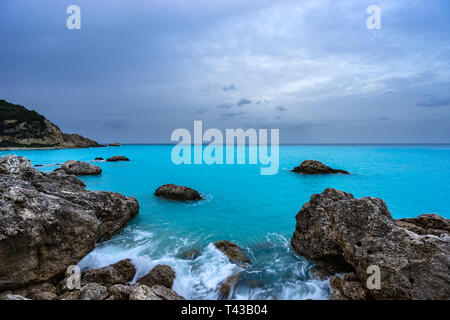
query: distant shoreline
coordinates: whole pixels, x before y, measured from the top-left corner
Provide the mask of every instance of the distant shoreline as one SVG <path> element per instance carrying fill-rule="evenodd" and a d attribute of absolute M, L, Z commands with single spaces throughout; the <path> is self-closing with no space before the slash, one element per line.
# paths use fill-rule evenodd
<path fill-rule="evenodd" d="M 450 143 L 280 143 L 279 146 L 450 146 Z M 69 149 L 81 149 L 96 148 L 100 148 L 100 147 L 77 148 L 57 147 L 1 147 L 0 151 L 12 151 L 16 150 L 20 151 L 27 150 L 46 150 Z M 121 146 L 173 146 L 177 145 L 177 143 L 122 143 Z M 202 145 L 206 146 L 209 144 L 204 144 Z M 109 147 L 105 145 L 101 147 Z M 112 148 L 118 148 L 117 146 Z"/>
<path fill-rule="evenodd" d="M 18 151 L 25 150 L 48 150 L 67 149 L 80 149 L 97 148 L 101 148 L 106 146 L 101 146 L 99 147 L 89 147 L 85 148 L 79 147 L 70 148 L 66 147 L 25 147 L 6 147 L 0 148 L 0 151 L 7 151 L 20 150 Z"/>

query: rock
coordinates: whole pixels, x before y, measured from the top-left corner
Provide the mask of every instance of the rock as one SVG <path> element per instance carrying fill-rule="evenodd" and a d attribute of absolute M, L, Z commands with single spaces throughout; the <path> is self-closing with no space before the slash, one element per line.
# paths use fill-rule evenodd
<path fill-rule="evenodd" d="M 101 157 L 97 157 L 93 160 L 98 161 L 102 161 L 105 159 Z"/>
<path fill-rule="evenodd" d="M 1 299 L 4 300 L 30 300 L 32 299 L 28 299 L 22 296 L 18 295 L 6 294 L 8 295 L 6 295 Z"/>
<path fill-rule="evenodd" d="M 199 251 L 195 249 L 192 249 L 187 251 L 181 254 L 181 258 L 185 260 L 194 260 L 201 255 Z"/>
<path fill-rule="evenodd" d="M 118 147 L 120 147 L 122 145 L 118 142 L 114 142 L 116 143 L 111 143 L 107 144 L 107 146 Z"/>
<path fill-rule="evenodd" d="M 248 263 L 250 263 L 250 259 L 246 256 L 241 248 L 240 248 L 235 244 L 229 241 L 225 240 L 223 241 L 218 241 L 214 243 L 214 246 L 218 249 L 229 258 L 231 262 L 236 263 L 240 265 L 244 265 L 244 266 Z"/>
<path fill-rule="evenodd" d="M 173 282 L 175 278 L 175 273 L 171 267 L 167 265 L 157 265 L 148 273 L 142 277 L 137 280 L 137 283 L 145 285 L 149 287 L 153 287 L 154 285 L 158 285 L 163 286 L 168 288 L 172 288 Z"/>
<path fill-rule="evenodd" d="M 351 194 L 329 188 L 321 194 L 313 195 L 310 201 L 304 205 L 297 215 L 297 224 L 291 243 L 295 252 L 334 272 L 345 272 L 354 271 L 355 275 L 346 277 L 350 282 L 358 282 L 365 288 L 368 299 L 450 299 L 450 233 L 445 233 L 439 237 L 428 234 L 420 235 L 396 224 L 385 203 L 382 199 L 367 197 L 356 200 Z M 368 272 L 368 266 L 376 266 L 380 267 L 381 289 L 366 290 L 366 282 L 373 273 Z M 343 287 L 339 281 L 335 279 L 335 285 L 344 297 L 355 298 L 359 294 L 348 293 L 360 291 L 354 283 L 347 284 Z M 449 220 L 433 217 L 423 217 L 415 221 L 430 221 L 426 225 L 445 229 Z"/>
<path fill-rule="evenodd" d="M 108 295 L 108 290 L 106 287 L 96 283 L 90 283 L 83 286 L 80 290 L 80 299 L 83 300 L 104 300 Z"/>
<path fill-rule="evenodd" d="M 332 174 L 334 173 L 349 174 L 349 172 L 339 169 L 333 169 L 316 160 L 305 160 L 298 166 L 292 170 L 293 172 L 307 174 Z"/>
<path fill-rule="evenodd" d="M 367 300 L 367 295 L 366 290 L 359 281 L 351 281 L 343 279 L 338 276 L 334 276 L 330 281 L 330 285 L 333 290 L 333 293 L 330 300 Z"/>
<path fill-rule="evenodd" d="M 44 294 L 48 293 L 55 296 L 56 297 L 57 290 L 56 289 L 53 285 L 47 282 L 43 282 L 43 283 L 32 284 L 32 285 L 14 291 L 14 294 L 23 296 L 27 298 L 30 298 L 34 300 L 42 300 L 37 298 L 35 297 L 37 296 L 41 296 L 43 292 Z M 46 299 L 41 299 L 44 300 Z"/>
<path fill-rule="evenodd" d="M 58 300 L 80 300 L 80 291 L 78 290 L 74 290 L 76 291 L 68 291 L 61 295 L 56 298 Z"/>
<path fill-rule="evenodd" d="M 106 240 L 121 231 L 128 221 L 138 214 L 139 206 L 137 200 L 131 197 L 126 197 L 117 193 L 86 190 L 83 182 L 77 178 L 62 171 L 47 173 L 32 168 L 29 159 L 13 156 L 2 156 L 0 160 L 0 262 L 0 291 L 8 289 L 17 289 L 35 282 L 46 281 L 64 272 L 69 265 L 74 265 L 93 249 L 97 242 Z"/>
<path fill-rule="evenodd" d="M 61 166 L 61 169 L 65 171 L 66 173 L 76 175 L 96 175 L 101 174 L 102 170 L 99 166 L 92 165 L 81 161 L 76 161 L 70 160 L 66 162 Z"/>
<path fill-rule="evenodd" d="M 318 266 L 311 267 L 308 271 L 311 277 L 314 279 L 323 281 L 328 279 L 332 277 L 332 273 L 325 269 Z"/>
<path fill-rule="evenodd" d="M 93 269 L 85 271 L 82 275 L 81 282 L 82 286 L 88 283 L 96 283 L 100 284 L 104 286 L 110 286 L 116 284 L 124 284 L 127 282 L 122 275 L 114 268 L 109 266 L 97 269 Z"/>
<path fill-rule="evenodd" d="M 135 288 L 131 293 L 128 300 L 184 300 L 184 298 L 180 296 L 175 292 L 171 289 L 161 286 L 156 285 L 150 288 L 145 285 L 140 285 Z"/>
<path fill-rule="evenodd" d="M 223 241 L 218 241 L 214 243 L 214 246 L 229 258 L 230 262 L 238 264 L 240 266 L 245 268 L 250 261 L 250 260 L 244 253 L 242 249 L 235 244 L 229 241 L 225 240 Z M 219 291 L 219 297 L 222 299 L 227 299 L 230 295 L 235 286 L 241 281 L 242 270 L 237 270 L 223 282 L 220 284 Z"/>
<path fill-rule="evenodd" d="M 47 292 L 38 292 L 34 294 L 30 297 L 33 300 L 55 300 L 57 299 L 57 295 L 55 293 Z"/>
<path fill-rule="evenodd" d="M 118 262 L 118 263 L 108 266 L 96 269 L 92 269 L 85 271 L 82 275 L 81 281 L 82 285 L 89 283 L 97 283 L 108 287 L 117 284 L 124 284 L 132 280 L 136 272 L 136 270 L 133 264 L 131 264 L 131 260 L 127 259 Z"/>
<path fill-rule="evenodd" d="M 124 156 L 113 156 L 109 158 L 105 161 L 111 162 L 124 161 L 129 161 L 131 160 Z"/>
<path fill-rule="evenodd" d="M 111 265 L 111 267 L 115 268 L 122 276 L 126 282 L 128 282 L 132 281 L 136 273 L 136 269 L 134 265 L 132 264 L 130 259 L 125 259 Z"/>
<path fill-rule="evenodd" d="M 230 276 L 223 282 L 220 284 L 219 291 L 219 298 L 222 299 L 227 299 L 229 298 L 232 291 L 240 281 L 241 279 L 242 272 L 238 271 L 236 272 L 235 272 Z"/>
<path fill-rule="evenodd" d="M 120 284 L 116 284 L 108 288 L 108 293 L 109 295 L 108 300 L 128 300 L 131 292 L 134 290 L 134 286 Z"/>
<path fill-rule="evenodd" d="M 195 190 L 188 187 L 171 184 L 166 184 L 159 187 L 155 192 L 156 196 L 171 200 L 180 201 L 188 201 L 201 200 L 202 198 L 200 194 Z"/>
<path fill-rule="evenodd" d="M 19 105 L 12 104 L 4 100 L 0 100 L 0 148 L 77 148 L 102 147 L 98 143 L 94 141 L 76 134 L 63 134 L 59 128 L 44 117 L 36 112 Z"/>
<path fill-rule="evenodd" d="M 414 218 L 408 218 L 400 219 L 396 220 L 396 224 L 409 230 L 421 235 L 429 234 L 433 234 L 439 236 L 450 233 L 450 220 L 435 214 L 424 214 Z"/>

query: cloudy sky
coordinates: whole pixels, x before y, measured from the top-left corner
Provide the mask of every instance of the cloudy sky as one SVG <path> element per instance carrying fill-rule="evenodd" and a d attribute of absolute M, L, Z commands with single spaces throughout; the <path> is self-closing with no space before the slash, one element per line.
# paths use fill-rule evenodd
<path fill-rule="evenodd" d="M 132 143 L 169 143 L 172 130 L 179 128 L 193 129 L 193 120 L 204 120 L 204 128 L 280 128 L 280 141 L 287 143 L 345 143 L 450 142 L 450 1 L 446 0 L 296 0 L 149 0 L 145 1 L 105 0 L 0 0 L 0 98 L 35 109 L 57 124 L 66 132 L 77 132 L 102 142 L 117 141 Z M 81 30 L 67 30 L 67 6 L 75 4 L 81 8 Z M 369 30 L 366 25 L 368 6 L 373 4 L 381 7 L 381 30 Z"/>

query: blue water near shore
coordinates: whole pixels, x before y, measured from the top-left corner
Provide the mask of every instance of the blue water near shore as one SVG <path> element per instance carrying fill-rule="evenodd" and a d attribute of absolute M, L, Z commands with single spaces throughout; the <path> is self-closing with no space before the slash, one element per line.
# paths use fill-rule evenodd
<path fill-rule="evenodd" d="M 119 235 L 100 245 L 79 264 L 84 268 L 100 267 L 130 257 L 138 270 L 137 277 L 144 274 L 157 264 L 168 264 L 174 268 L 177 275 L 174 285 L 175 291 L 189 299 L 218 299 L 217 285 L 237 269 L 211 243 L 218 240 L 230 240 L 243 247 L 253 263 L 243 273 L 241 281 L 232 295 L 232 299 L 327 299 L 330 293 L 328 283 L 311 279 L 308 273 L 309 263 L 292 252 L 289 242 L 295 227 L 295 215 L 312 194 L 322 192 L 327 186 L 352 193 L 355 197 L 372 196 L 385 200 L 394 218 L 413 217 L 425 213 L 436 213 L 450 219 L 448 196 L 450 192 L 450 145 L 402 145 L 398 146 L 376 145 L 338 145 L 280 146 L 280 172 L 272 176 L 261 176 L 259 165 L 174 165 L 171 160 L 172 146 L 158 145 L 130 145 L 118 147 L 65 150 L 1 151 L 0 155 L 15 154 L 30 158 L 33 164 L 45 164 L 41 171 L 50 171 L 56 168 L 54 164 L 72 160 L 90 161 L 102 167 L 103 173 L 98 176 L 81 177 L 88 189 L 113 191 L 136 197 L 141 207 L 139 215 Z M 156 198 L 153 194 L 157 187 L 168 182 L 189 186 L 201 192 L 205 200 L 194 203 L 177 203 Z M 309 176 L 292 173 L 291 169 L 306 159 L 317 159 L 332 167 L 350 171 L 352 175 L 325 175 Z M 91 161 L 96 157 L 106 158 L 114 155 L 124 155 L 130 158 L 130 162 L 110 162 Z M 201 252 L 201 256 L 193 261 L 181 259 L 182 253 L 192 248 Z"/>

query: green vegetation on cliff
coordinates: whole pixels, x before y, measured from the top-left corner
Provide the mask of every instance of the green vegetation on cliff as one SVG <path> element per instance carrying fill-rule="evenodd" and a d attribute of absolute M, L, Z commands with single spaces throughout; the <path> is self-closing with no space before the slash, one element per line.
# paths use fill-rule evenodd
<path fill-rule="evenodd" d="M 19 122 L 31 122 L 35 121 L 44 122 L 45 117 L 39 114 L 33 110 L 29 110 L 23 106 L 10 103 L 4 100 L 0 100 L 0 121 L 9 120 L 16 120 Z"/>

